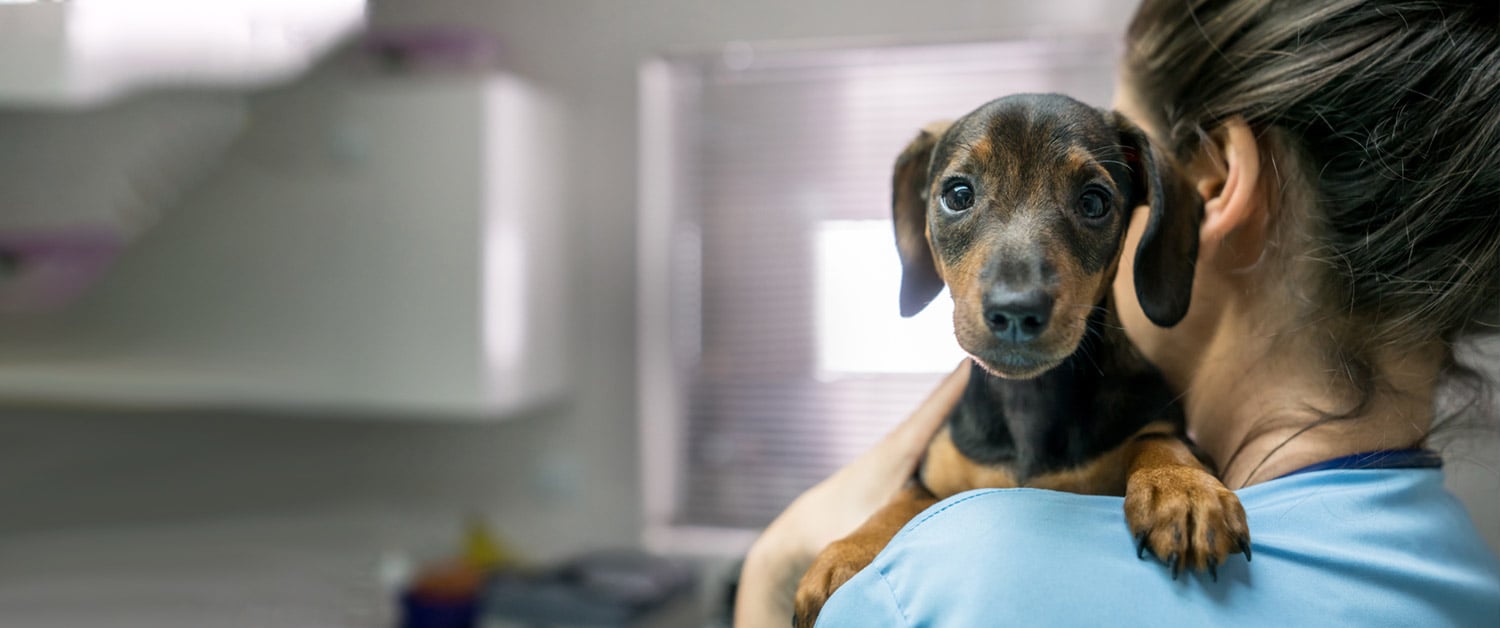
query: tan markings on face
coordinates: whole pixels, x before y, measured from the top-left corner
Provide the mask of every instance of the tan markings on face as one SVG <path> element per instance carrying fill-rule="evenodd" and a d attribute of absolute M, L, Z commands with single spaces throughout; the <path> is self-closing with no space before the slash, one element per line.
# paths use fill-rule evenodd
<path fill-rule="evenodd" d="M 1112 295 L 1112 285 L 1119 270 L 1121 257 L 1125 254 L 1126 248 L 1122 243 L 1109 265 L 1099 276 L 1096 288 L 1091 298 L 1091 303 L 1099 303 L 1103 302 Z"/>
<path fill-rule="evenodd" d="M 1049 346 L 1059 346 L 1076 347 L 1083 335 L 1089 315 L 1097 301 L 1093 300 L 1103 282 L 1102 273 L 1087 274 L 1073 255 L 1054 251 L 1050 257 L 1059 277 L 1051 323 L 1039 340 Z"/>
<path fill-rule="evenodd" d="M 1118 266 L 1119 254 L 1118 250 L 1107 266 L 1096 273 L 1088 273 L 1077 258 L 1072 255 L 1064 253 L 1052 255 L 1052 262 L 1058 273 L 1059 279 L 1055 300 L 1052 323 L 1040 339 L 1046 346 L 1075 348 L 1086 332 L 1088 319 L 1100 305 L 1109 293 L 1113 277 Z"/>
<path fill-rule="evenodd" d="M 971 352 L 983 350 L 994 342 L 992 334 L 983 316 L 983 300 L 986 288 L 980 276 L 989 257 L 997 247 L 996 234 L 991 231 L 976 235 L 961 257 L 942 267 L 942 275 L 949 288 L 954 304 L 953 318 L 955 335 L 962 347 Z"/>
<path fill-rule="evenodd" d="M 1032 222 L 1034 226 L 1028 229 L 1018 226 L 1026 232 L 1020 239 L 1031 238 L 1044 242 L 1045 255 L 1057 274 L 1058 280 L 1053 292 L 1054 304 L 1051 323 L 1034 344 L 1039 353 L 1051 355 L 1059 361 L 1074 351 L 1085 333 L 1089 317 L 1106 292 L 1114 265 L 1100 272 L 1088 274 L 1052 231 L 1055 227 L 1022 217 L 1016 220 Z M 984 295 L 990 286 L 981 277 L 982 270 L 992 262 L 993 256 L 1005 254 L 1006 249 L 1000 233 L 992 232 L 978 236 L 960 259 L 943 267 L 943 275 L 954 301 L 955 334 L 961 346 L 975 354 L 994 348 L 996 341 L 984 317 Z M 1007 377 L 1030 377 L 1035 373 L 1006 373 Z"/>
<path fill-rule="evenodd" d="M 964 491 L 979 488 L 1012 488 L 1019 486 L 1012 471 L 1003 467 L 980 464 L 964 456 L 952 442 L 950 430 L 945 426 L 934 438 L 930 444 L 922 464 L 921 475 L 922 482 L 939 500 Z"/>
<path fill-rule="evenodd" d="M 951 153 L 940 172 L 948 172 L 961 163 L 985 196 L 972 221 L 978 221 L 961 250 L 944 252 L 935 242 L 932 247 L 937 268 L 954 301 L 954 331 L 959 344 L 992 372 L 1005 377 L 1024 378 L 1038 375 L 1075 351 L 1087 328 L 1088 319 L 1105 295 L 1123 247 L 1103 240 L 1113 236 L 1106 230 L 1078 227 L 1074 217 L 1059 212 L 1073 212 L 1080 173 L 1108 182 L 1112 176 L 1083 145 L 1067 145 L 1044 162 L 1012 153 L 1037 143 L 1022 137 L 1012 142 L 987 132 Z M 1047 288 L 1055 303 L 1050 324 L 1026 350 L 1037 362 L 1034 372 L 1022 372 L 1013 365 L 1002 368 L 984 355 L 1003 350 L 984 318 L 984 299 L 991 286 L 981 279 L 996 263 L 1036 254 L 1044 255 L 1055 278 Z M 1086 262 L 1079 247 L 1100 256 L 1113 249 L 1112 259 Z M 940 177 L 929 183 L 935 195 Z"/>
<path fill-rule="evenodd" d="M 1058 256 L 1067 260 L 1066 271 L 1061 259 L 1056 261 L 1064 279 L 1061 292 L 1058 296 L 1059 307 L 1055 312 L 1056 317 L 1078 318 L 1077 325 L 1081 328 L 1095 305 L 1101 303 L 1107 295 L 1116 270 L 1123 247 L 1116 246 L 1114 255 L 1102 270 L 1092 274 L 1086 272 L 1080 262 L 1071 255 Z M 1111 176 L 1086 148 L 1079 146 L 1071 146 L 1064 157 L 1071 172 L 1091 171 L 1101 180 L 1109 181 Z M 1103 234 L 1084 234 L 1084 238 L 1112 237 Z M 1072 199 L 1064 199 L 1065 204 Z M 1065 301 L 1068 309 L 1063 309 Z"/>
<path fill-rule="evenodd" d="M 976 163 L 983 164 L 987 164 L 992 161 L 994 154 L 994 147 L 990 138 L 986 136 L 982 136 L 969 145 L 967 158 Z"/>
<path fill-rule="evenodd" d="M 1109 172 L 1095 161 L 1094 157 L 1085 147 L 1075 145 L 1068 148 L 1063 158 L 1065 172 L 1070 174 L 1085 171 L 1093 172 L 1102 179 L 1109 179 Z"/>

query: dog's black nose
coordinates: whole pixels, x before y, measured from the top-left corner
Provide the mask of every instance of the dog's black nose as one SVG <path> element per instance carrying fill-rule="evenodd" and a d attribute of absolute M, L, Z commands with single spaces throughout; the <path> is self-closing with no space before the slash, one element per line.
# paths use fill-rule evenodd
<path fill-rule="evenodd" d="M 1022 342 L 1033 340 L 1047 328 L 1053 306 L 1053 299 L 1045 290 L 1035 289 L 1018 291 L 996 286 L 985 295 L 983 314 L 989 327 L 995 335 L 1003 340 Z"/>

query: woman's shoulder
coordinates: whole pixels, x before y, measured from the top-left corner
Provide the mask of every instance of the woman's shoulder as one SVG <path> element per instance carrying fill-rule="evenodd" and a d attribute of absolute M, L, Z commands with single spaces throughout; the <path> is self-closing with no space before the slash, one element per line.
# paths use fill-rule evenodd
<path fill-rule="evenodd" d="M 1219 568 L 1217 583 L 1204 574 L 1187 574 L 1177 580 L 1158 562 L 1137 559 L 1122 515 L 1122 499 L 1023 489 L 971 491 L 940 502 L 911 521 L 876 560 L 835 594 L 824 611 L 819 625 L 997 625 L 1015 621 L 1024 625 L 1177 624 L 1339 624 L 1462 625 L 1493 621 L 1500 613 L 1500 566 L 1473 526 L 1461 504 L 1443 489 L 1441 471 L 1429 469 L 1318 470 L 1264 483 L 1238 491 L 1249 518 L 1254 550 L 1253 564 L 1236 555 Z"/>

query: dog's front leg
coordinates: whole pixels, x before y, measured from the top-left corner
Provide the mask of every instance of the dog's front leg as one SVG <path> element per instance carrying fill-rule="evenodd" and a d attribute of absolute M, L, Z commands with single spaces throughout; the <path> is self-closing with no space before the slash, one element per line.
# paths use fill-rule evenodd
<path fill-rule="evenodd" d="M 812 628 L 824 604 L 838 588 L 869 564 L 907 522 L 937 501 L 933 494 L 914 480 L 851 534 L 829 545 L 819 554 L 803 577 L 796 591 L 794 625 L 798 628 Z"/>
<path fill-rule="evenodd" d="M 1183 566 L 1196 570 L 1206 570 L 1217 580 L 1216 568 L 1232 553 L 1240 552 L 1250 559 L 1250 539 L 1245 513 L 1236 495 L 1196 458 L 1185 441 L 1174 435 L 1163 433 L 1148 433 L 1137 436 L 1128 446 L 1125 514 L 1131 533 L 1136 539 L 1138 556 L 1148 548 L 1171 567 L 1174 580 Z"/>

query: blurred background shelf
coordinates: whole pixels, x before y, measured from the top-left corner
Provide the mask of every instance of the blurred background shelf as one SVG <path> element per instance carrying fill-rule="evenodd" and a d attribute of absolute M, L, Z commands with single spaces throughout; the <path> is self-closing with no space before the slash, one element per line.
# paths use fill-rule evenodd
<path fill-rule="evenodd" d="M 245 133 L 218 164 L 157 225 L 135 239 L 78 299 L 46 311 L 12 313 L 0 318 L 0 399 L 30 403 L 142 407 L 217 407 L 489 419 L 557 400 L 562 390 L 563 357 L 561 216 L 554 151 L 560 129 L 544 94 L 518 78 L 494 73 L 462 76 L 337 78 L 314 80 L 252 100 Z M 36 185 L 66 186 L 59 177 Z"/>

